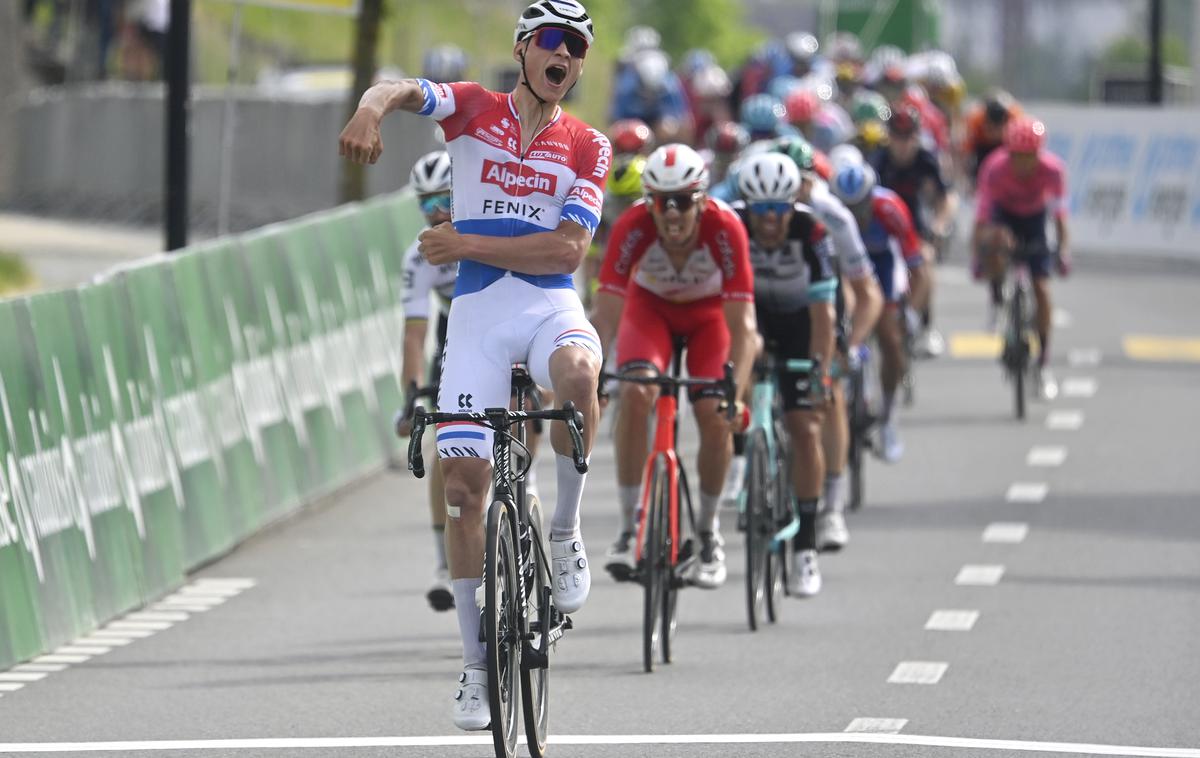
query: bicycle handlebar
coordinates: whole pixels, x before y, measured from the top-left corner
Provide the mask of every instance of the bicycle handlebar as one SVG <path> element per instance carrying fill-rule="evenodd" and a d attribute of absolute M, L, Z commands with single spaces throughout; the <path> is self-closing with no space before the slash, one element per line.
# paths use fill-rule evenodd
<path fill-rule="evenodd" d="M 672 392 L 678 388 L 719 388 L 724 401 L 721 408 L 732 421 L 736 414 L 736 385 L 734 379 L 734 368 L 732 362 L 726 362 L 723 367 L 723 376 L 719 379 L 698 379 L 677 377 L 667 374 L 648 376 L 638 374 L 602 372 L 598 392 L 599 397 L 607 396 L 603 386 L 606 381 L 613 380 L 629 383 L 656 386 L 665 393 Z"/>
<path fill-rule="evenodd" d="M 418 478 L 423 478 L 425 471 L 421 445 L 422 436 L 427 425 L 466 421 L 489 427 L 496 431 L 507 432 L 508 427 L 529 420 L 556 420 L 566 422 L 571 439 L 573 464 L 580 474 L 587 473 L 588 469 L 582 437 L 583 414 L 568 400 L 560 410 L 524 411 L 512 411 L 506 408 L 487 408 L 483 412 L 451 413 L 426 412 L 422 406 L 417 406 L 413 414 L 413 423 L 408 454 L 408 468 Z"/>

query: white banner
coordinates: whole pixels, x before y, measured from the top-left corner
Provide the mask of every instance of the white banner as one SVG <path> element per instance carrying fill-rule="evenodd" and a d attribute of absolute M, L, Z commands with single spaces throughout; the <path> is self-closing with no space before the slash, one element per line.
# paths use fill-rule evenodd
<path fill-rule="evenodd" d="M 1067 161 L 1072 248 L 1080 253 L 1093 252 L 1182 257 L 1200 261 L 1200 109 L 1096 106 L 1078 106 L 1034 103 L 1026 110 L 1047 124 L 1049 149 Z"/>

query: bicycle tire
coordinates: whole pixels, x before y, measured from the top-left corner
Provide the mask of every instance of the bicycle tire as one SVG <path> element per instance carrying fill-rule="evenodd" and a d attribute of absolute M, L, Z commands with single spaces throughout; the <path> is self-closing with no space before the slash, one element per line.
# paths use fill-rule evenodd
<path fill-rule="evenodd" d="M 1027 336 L 1025 332 L 1024 299 L 1024 293 L 1022 287 L 1017 287 L 1014 292 L 1012 300 L 1011 328 L 1017 350 L 1013 375 L 1015 413 L 1017 419 L 1023 421 L 1026 415 L 1026 376 L 1029 348 Z"/>
<path fill-rule="evenodd" d="M 655 655 L 660 642 L 660 616 L 662 609 L 662 591 L 669 569 L 669 557 L 666 552 L 667 501 L 669 497 L 666 461 L 661 456 L 654 463 L 646 513 L 646 525 L 640 570 L 644 592 L 643 621 L 643 666 L 646 673 L 653 672 Z"/>
<path fill-rule="evenodd" d="M 847 463 L 849 470 L 849 506 L 851 511 L 857 511 L 864 505 L 865 476 L 864 467 L 865 460 L 863 439 L 866 432 L 867 420 L 866 400 L 864 394 L 864 372 L 860 366 L 851 374 L 851 398 L 849 410 L 849 443 Z"/>
<path fill-rule="evenodd" d="M 519 727 L 516 704 L 520 696 L 520 642 L 518 638 L 519 622 L 515 600 L 517 593 L 516 543 L 510 506 L 502 500 L 497 500 L 489 507 L 487 520 L 484 586 L 485 590 L 484 623 L 491 729 L 497 758 L 510 758 L 516 754 Z"/>
<path fill-rule="evenodd" d="M 763 615 L 766 598 L 766 579 L 764 575 L 768 568 L 769 558 L 769 546 L 766 541 L 772 532 L 767 475 L 767 443 L 763 433 L 759 431 L 753 434 L 746 447 L 747 462 L 749 467 L 748 486 L 746 497 L 746 573 L 746 595 L 748 623 L 751 631 L 756 631 Z"/>
<path fill-rule="evenodd" d="M 776 623 L 782 614 L 783 598 L 786 592 L 787 570 L 786 557 L 792 545 L 785 543 L 775 545 L 772 538 L 775 531 L 790 523 L 793 515 L 792 510 L 790 468 L 790 450 L 786 437 L 779 436 L 775 452 L 776 460 L 776 475 L 769 490 L 771 494 L 771 532 L 768 536 L 767 548 L 766 595 L 767 620 L 771 623 Z"/>
<path fill-rule="evenodd" d="M 550 584 L 550 574 L 545 558 L 547 554 L 541 530 L 541 506 L 536 496 L 527 493 L 526 499 L 530 522 L 531 539 L 542 545 L 541 550 L 531 544 L 527 558 L 530 571 L 526 577 L 527 628 L 536 620 L 541 625 L 549 624 L 550 614 L 549 590 Z M 531 758 L 543 758 L 546 752 L 549 714 L 549 667 L 533 669 L 523 665 L 521 669 L 521 688 L 523 715 L 528 748 Z M 541 645 L 541 634 L 536 634 L 531 642 L 535 647 Z M 553 643 L 545 653 L 550 654 L 553 650 Z"/>
<path fill-rule="evenodd" d="M 669 529 L 669 510 L 664 520 L 665 526 L 664 533 L 667 537 L 665 554 L 667 558 L 668 565 L 666 569 L 662 601 L 662 612 L 660 636 L 660 645 L 661 659 L 663 663 L 671 663 L 674 639 L 677 631 L 677 610 L 679 594 L 682 587 L 682 578 L 675 575 L 676 567 L 669 564 L 669 557 L 673 546 Z M 686 505 L 687 512 L 691 513 L 691 496 L 684 470 L 680 467 L 677 473 L 677 501 L 680 511 L 678 515 L 681 534 L 682 530 L 683 513 Z"/>

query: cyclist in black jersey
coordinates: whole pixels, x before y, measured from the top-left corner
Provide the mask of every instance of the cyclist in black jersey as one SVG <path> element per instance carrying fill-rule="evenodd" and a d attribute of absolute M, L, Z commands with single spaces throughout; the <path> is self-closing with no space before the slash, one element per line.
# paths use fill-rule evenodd
<path fill-rule="evenodd" d="M 756 313 L 765 348 L 774 352 L 785 423 L 792 445 L 792 482 L 800 516 L 800 530 L 793 542 L 791 569 L 788 574 L 790 592 L 800 597 L 814 596 L 821 590 L 821 577 L 817 561 L 817 529 L 818 503 L 826 477 L 821 433 L 825 402 L 813 403 L 809 374 L 787 371 L 787 360 L 800 359 L 817 360 L 823 369 L 829 366 L 834 347 L 834 298 L 837 287 L 832 258 L 832 244 L 824 226 L 811 208 L 795 201 L 801 186 L 801 172 L 788 155 L 772 152 L 748 157 L 739 174 L 739 188 L 745 201 L 733 205 L 749 232 L 751 260 L 754 269 Z"/>

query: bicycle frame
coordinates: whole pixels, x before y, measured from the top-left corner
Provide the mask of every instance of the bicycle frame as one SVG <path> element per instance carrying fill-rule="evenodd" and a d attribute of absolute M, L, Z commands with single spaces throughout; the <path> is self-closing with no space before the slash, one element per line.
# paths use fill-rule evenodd
<path fill-rule="evenodd" d="M 643 489 L 641 499 L 641 509 L 635 551 L 635 561 L 641 561 L 649 508 L 650 490 L 655 463 L 661 457 L 666 457 L 669 489 L 669 527 L 671 542 L 670 564 L 674 566 L 678 560 L 680 518 L 679 483 L 681 468 L 675 446 L 678 416 L 678 400 L 676 393 L 661 392 L 656 401 L 656 427 L 654 444 L 643 471 Z"/>

